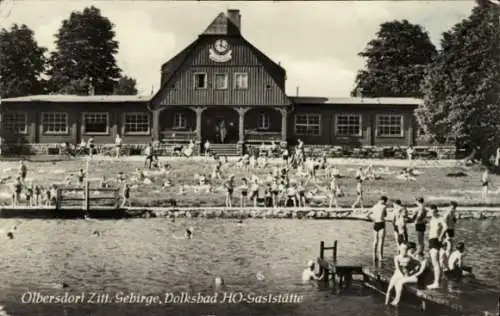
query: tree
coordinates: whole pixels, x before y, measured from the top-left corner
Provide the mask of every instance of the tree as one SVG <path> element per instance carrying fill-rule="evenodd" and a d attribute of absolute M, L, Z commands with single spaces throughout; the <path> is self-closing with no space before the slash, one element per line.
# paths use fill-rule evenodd
<path fill-rule="evenodd" d="M 40 94 L 44 92 L 44 82 L 41 76 L 45 70 L 46 60 L 44 56 L 46 49 L 39 46 L 34 38 L 34 32 L 25 25 L 20 25 L 15 24 L 8 30 L 4 28 L 0 31 L 0 97 L 15 97 L 19 96 Z"/>
<path fill-rule="evenodd" d="M 56 49 L 52 54 L 49 62 L 50 66 L 48 73 L 50 77 L 50 88 L 52 92 L 59 93 L 73 90 L 80 91 L 82 87 L 72 87 L 72 85 L 80 83 L 84 79 L 90 84 L 90 77 L 96 94 L 112 94 L 117 81 L 120 77 L 121 69 L 117 66 L 115 56 L 118 51 L 119 44 L 115 39 L 114 26 L 108 18 L 102 16 L 100 10 L 92 5 L 81 12 L 76 11 L 71 13 L 69 19 L 64 20 L 56 36 Z"/>
<path fill-rule="evenodd" d="M 359 71 L 356 77 L 355 89 L 350 93 L 354 96 L 377 97 L 422 97 L 420 88 L 426 67 L 432 60 L 436 53 L 436 49 L 430 40 L 428 33 L 419 25 L 412 24 L 405 20 L 382 23 L 375 39 L 370 41 L 364 51 L 358 55 L 367 59 L 365 69 Z"/>
<path fill-rule="evenodd" d="M 136 87 L 136 80 L 130 77 L 126 76 L 124 76 L 119 79 L 115 88 L 114 93 L 116 95 L 137 95 L 138 91 Z"/>
<path fill-rule="evenodd" d="M 437 57 L 427 71 L 423 85 L 424 103 L 415 111 L 420 124 L 431 138 L 438 143 L 444 143 L 449 136 L 456 140 L 458 146 L 472 149 L 479 146 L 483 160 L 487 159 L 500 140 L 500 62 L 499 7 L 487 1 L 478 1 L 470 16 L 454 26 L 451 30 L 443 34 L 441 42 L 441 49 Z"/>

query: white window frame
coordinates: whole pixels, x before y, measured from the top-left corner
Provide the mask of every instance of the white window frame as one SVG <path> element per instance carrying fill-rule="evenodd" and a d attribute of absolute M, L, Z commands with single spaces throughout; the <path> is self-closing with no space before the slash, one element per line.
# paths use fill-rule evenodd
<path fill-rule="evenodd" d="M 82 134 L 87 135 L 109 135 L 110 128 L 109 124 L 110 118 L 109 112 L 83 112 L 82 115 Z M 106 115 L 106 131 L 104 132 L 87 132 L 86 129 L 86 115 L 104 115 L 102 114 Z"/>
<path fill-rule="evenodd" d="M 363 128 L 362 121 L 362 115 L 357 113 L 337 113 L 339 114 L 335 114 L 335 123 L 334 121 L 335 127 L 335 136 L 342 137 L 362 137 L 362 132 Z M 345 125 L 343 124 L 339 124 L 339 118 L 342 117 L 357 117 L 359 120 L 359 125 L 358 132 L 355 134 L 344 134 L 340 133 L 340 126 Z"/>
<path fill-rule="evenodd" d="M 28 112 L 24 111 L 7 111 L 3 113 L 2 114 L 0 121 L 4 129 L 9 131 L 15 134 L 23 135 L 28 134 Z M 5 126 L 10 124 L 8 122 L 6 125 L 5 115 L 7 114 L 20 115 L 24 116 L 24 129 L 22 130 L 15 130 L 7 128 Z M 13 127 L 17 124 L 15 124 L 10 123 Z"/>
<path fill-rule="evenodd" d="M 206 72 L 194 72 L 193 77 L 193 86 L 195 90 L 200 90 L 207 89 L 208 87 L 208 76 Z M 199 76 L 200 75 L 204 75 L 205 79 L 205 83 L 204 87 L 198 87 L 197 84 L 197 76 Z"/>
<path fill-rule="evenodd" d="M 68 122 L 69 120 L 69 116 L 67 112 L 51 111 L 49 112 L 42 112 L 41 115 L 41 119 L 42 131 L 44 135 L 65 135 L 69 134 L 69 126 Z M 63 131 L 47 131 L 46 129 L 46 125 L 50 125 L 51 124 L 46 124 L 46 116 L 48 115 L 63 115 L 65 119 L 64 118 L 65 124 L 65 130 Z"/>
<path fill-rule="evenodd" d="M 260 114 L 259 112 L 258 130 L 270 130 L 271 126 L 271 118 L 268 112 L 261 112 Z"/>
<path fill-rule="evenodd" d="M 322 116 L 321 114 L 313 113 L 296 113 L 294 117 L 294 127 L 295 135 L 308 136 L 321 136 L 322 134 Z M 309 117 L 311 117 L 314 116 L 318 117 L 318 134 L 304 133 L 299 133 L 297 130 L 297 126 L 306 126 L 306 128 L 310 126 L 316 126 L 316 124 L 312 125 L 309 124 Z M 306 116 L 306 124 L 302 123 L 298 124 L 297 121 L 299 116 Z"/>
<path fill-rule="evenodd" d="M 376 137 L 385 138 L 397 138 L 404 137 L 404 116 L 399 114 L 377 114 L 376 117 Z M 400 125 L 400 133 L 398 134 L 381 134 L 381 127 L 379 123 L 379 118 L 382 117 L 399 117 Z M 385 123 L 381 125 L 385 127 Z"/>
<path fill-rule="evenodd" d="M 180 130 L 187 129 L 187 120 L 186 113 L 179 111 L 177 111 L 173 113 L 173 121 L 172 126 L 174 130 Z M 179 122 L 180 122 L 180 124 L 176 124 Z"/>
<path fill-rule="evenodd" d="M 217 90 L 227 90 L 228 88 L 228 74 L 226 73 L 215 73 L 214 76 L 214 89 Z M 217 77 L 219 76 L 224 76 L 224 86 L 222 87 L 217 87 Z"/>
<path fill-rule="evenodd" d="M 124 112 L 123 115 L 122 120 L 123 124 L 122 133 L 124 135 L 150 135 L 151 131 L 151 123 L 150 125 L 151 119 L 150 114 L 147 112 Z M 127 125 L 127 116 L 133 116 L 137 118 L 139 116 L 143 116 L 145 115 L 147 119 L 146 127 L 147 125 L 147 130 L 145 131 L 127 131 L 127 126 L 130 125 L 144 125 L 141 123 L 139 124 L 137 119 L 135 122 L 128 123 Z"/>
<path fill-rule="evenodd" d="M 249 85 L 249 78 L 248 73 L 244 72 L 238 72 L 234 73 L 234 81 L 233 88 L 236 90 L 247 90 Z M 246 86 L 244 87 L 239 87 L 238 84 L 238 79 L 237 81 L 238 76 L 243 76 L 246 78 L 245 83 L 246 81 Z"/>

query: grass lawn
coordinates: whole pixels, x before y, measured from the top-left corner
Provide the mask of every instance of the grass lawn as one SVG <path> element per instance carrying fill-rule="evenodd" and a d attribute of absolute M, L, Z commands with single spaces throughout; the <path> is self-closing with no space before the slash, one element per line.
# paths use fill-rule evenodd
<path fill-rule="evenodd" d="M 372 205 L 382 194 L 394 199 L 401 199 L 404 204 L 414 204 L 415 197 L 424 197 L 428 203 L 442 204 L 454 200 L 463 205 L 482 205 L 480 188 L 481 172 L 478 167 L 467 168 L 457 167 L 435 167 L 417 168 L 422 174 L 416 177 L 416 181 L 407 182 L 397 178 L 401 167 L 381 167 L 382 159 L 375 168 L 382 177 L 380 180 L 365 182 L 365 205 Z M 215 181 L 215 193 L 196 192 L 190 187 L 185 194 L 179 194 L 180 185 L 195 185 L 194 174 L 204 174 L 209 176 L 215 163 L 211 160 L 189 159 L 165 159 L 160 157 L 161 164 L 168 163 L 171 167 L 168 175 L 162 175 L 158 171 L 146 172 L 147 176 L 153 180 L 153 184 L 141 184 L 132 188 L 131 193 L 132 206 L 169 206 L 168 200 L 175 199 L 178 206 L 224 206 L 224 192 L 221 186 L 221 181 Z M 63 183 L 67 175 L 76 173 L 79 168 L 85 168 L 85 159 L 51 161 L 27 161 L 28 173 L 27 182 L 44 186 L 56 183 Z M 90 163 L 90 180 L 95 180 L 91 186 L 96 186 L 100 177 L 104 175 L 109 179 L 115 178 L 120 171 L 132 178 L 136 168 L 143 168 L 143 162 L 138 159 L 107 160 L 97 159 Z M 343 177 L 338 181 L 347 196 L 338 199 L 341 206 L 350 206 L 355 199 L 355 191 L 356 183 L 354 175 L 358 167 L 353 165 L 343 165 L 338 167 Z M 230 162 L 222 167 L 223 177 L 234 173 L 237 186 L 241 185 L 241 178 L 255 174 L 264 181 L 271 168 L 250 170 L 239 168 L 234 163 Z M 491 186 L 488 204 L 500 204 L 500 176 L 490 174 Z M 15 178 L 18 172 L 18 160 L 0 161 L 1 178 L 9 176 Z M 0 204 L 9 204 L 12 179 L 0 185 Z M 166 177 L 172 182 L 173 187 L 164 189 L 161 187 Z M 239 205 L 239 193 L 236 189 L 233 205 Z M 324 188 L 327 183 L 325 178 L 316 183 Z M 447 176 L 464 172 L 463 176 Z M 307 189 L 313 188 L 314 184 L 309 184 Z M 298 178 L 294 174 L 291 178 Z M 325 206 L 329 202 L 325 199 Z"/>

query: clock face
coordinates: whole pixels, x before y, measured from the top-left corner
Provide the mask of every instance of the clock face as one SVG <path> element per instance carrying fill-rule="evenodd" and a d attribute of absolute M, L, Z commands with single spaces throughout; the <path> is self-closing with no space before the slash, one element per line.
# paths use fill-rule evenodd
<path fill-rule="evenodd" d="M 229 45 L 226 40 L 220 39 L 218 40 L 216 40 L 214 46 L 215 50 L 219 53 L 224 53 L 229 50 Z"/>

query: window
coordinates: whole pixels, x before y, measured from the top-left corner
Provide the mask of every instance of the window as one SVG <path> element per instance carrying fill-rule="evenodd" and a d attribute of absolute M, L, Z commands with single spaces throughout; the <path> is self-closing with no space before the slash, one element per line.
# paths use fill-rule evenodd
<path fill-rule="evenodd" d="M 260 113 L 259 118 L 259 122 L 258 129 L 263 130 L 269 130 L 270 128 L 270 117 L 268 113 Z"/>
<path fill-rule="evenodd" d="M 64 112 L 42 112 L 42 118 L 43 132 L 46 134 L 64 134 L 68 133 L 68 114 Z"/>
<path fill-rule="evenodd" d="M 194 76 L 194 81 L 195 89 L 206 89 L 207 87 L 207 74 L 205 73 L 195 73 Z"/>
<path fill-rule="evenodd" d="M 237 89 L 247 89 L 248 87 L 248 74 L 246 73 L 235 73 L 234 82 L 234 88 Z"/>
<path fill-rule="evenodd" d="M 149 114 L 145 112 L 136 112 L 132 113 L 124 113 L 124 135 L 142 135 L 150 133 L 150 129 Z"/>
<path fill-rule="evenodd" d="M 361 115 L 355 114 L 340 114 L 336 116 L 335 134 L 338 136 L 362 136 Z"/>
<path fill-rule="evenodd" d="M 26 134 L 27 132 L 27 113 L 25 112 L 4 112 L 3 115 L 2 120 L 3 128 L 14 133 L 21 134 Z"/>
<path fill-rule="evenodd" d="M 399 137 L 403 136 L 403 116 L 399 115 L 378 115 L 376 120 L 377 126 L 377 136 L 384 137 Z"/>
<path fill-rule="evenodd" d="M 187 121 L 184 113 L 182 112 L 175 112 L 174 115 L 173 129 L 183 129 L 187 128 Z"/>
<path fill-rule="evenodd" d="M 300 135 L 321 136 L 321 116 L 317 114 L 301 114 L 295 116 L 295 134 Z"/>
<path fill-rule="evenodd" d="M 94 112 L 90 113 L 83 113 L 83 133 L 88 134 L 105 134 L 109 133 L 108 126 L 109 121 L 109 117 L 107 112 Z"/>
<path fill-rule="evenodd" d="M 227 74 L 215 74 L 215 89 L 220 90 L 222 90 L 227 89 L 228 83 L 228 78 Z"/>

